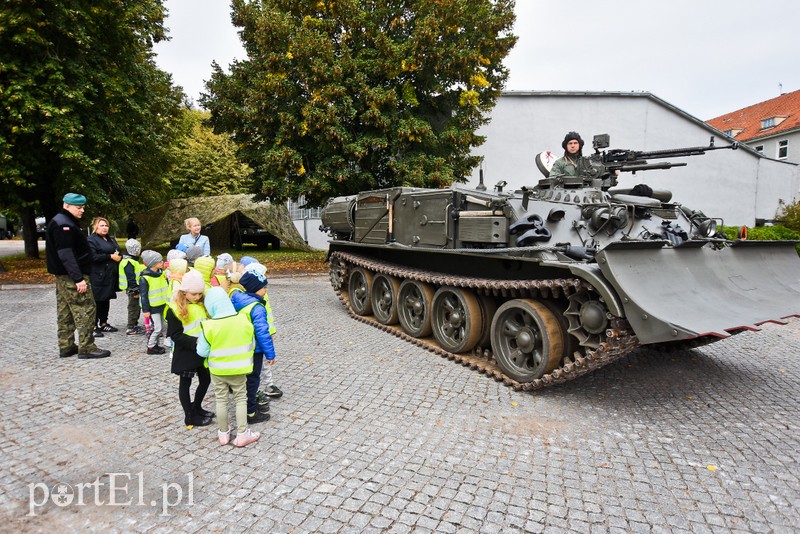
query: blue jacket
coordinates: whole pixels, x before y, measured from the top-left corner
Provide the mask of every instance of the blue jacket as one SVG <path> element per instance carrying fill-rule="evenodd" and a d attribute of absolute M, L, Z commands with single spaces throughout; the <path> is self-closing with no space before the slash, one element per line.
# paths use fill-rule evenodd
<path fill-rule="evenodd" d="M 190 233 L 184 234 L 180 236 L 178 244 L 183 244 L 189 247 L 193 246 L 197 246 L 201 248 L 204 256 L 210 256 L 210 242 L 208 237 L 201 234 L 196 238 L 192 236 L 191 231 Z"/>
<path fill-rule="evenodd" d="M 248 305 L 255 302 L 257 304 L 251 309 L 250 316 L 255 329 L 256 345 L 255 353 L 264 353 L 267 360 L 272 361 L 275 357 L 274 345 L 269 332 L 269 325 L 263 299 L 257 295 L 239 290 L 234 290 L 231 295 L 231 300 L 235 309 L 237 312 Z"/>

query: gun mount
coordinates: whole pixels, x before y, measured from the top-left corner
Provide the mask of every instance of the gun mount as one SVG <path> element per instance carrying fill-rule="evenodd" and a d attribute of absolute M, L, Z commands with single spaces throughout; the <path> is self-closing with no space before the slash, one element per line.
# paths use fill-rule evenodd
<path fill-rule="evenodd" d="M 688 163 L 675 163 L 669 162 L 651 163 L 647 160 L 681 157 L 686 157 L 703 155 L 709 151 L 729 149 L 738 150 L 738 143 L 734 141 L 731 145 L 715 146 L 715 137 L 711 136 L 709 146 L 700 146 L 650 151 L 641 151 L 625 149 L 614 149 L 601 151 L 610 145 L 610 136 L 606 134 L 598 134 L 593 137 L 592 145 L 595 153 L 588 157 L 590 164 L 589 168 L 584 176 L 574 177 L 562 177 L 554 178 L 548 177 L 538 183 L 539 188 L 546 188 L 558 186 L 571 187 L 579 187 L 592 184 L 595 179 L 603 180 L 597 187 L 606 190 L 617 185 L 617 177 L 619 173 L 624 172 L 636 173 L 642 171 L 671 169 L 669 168 L 686 166 Z"/>

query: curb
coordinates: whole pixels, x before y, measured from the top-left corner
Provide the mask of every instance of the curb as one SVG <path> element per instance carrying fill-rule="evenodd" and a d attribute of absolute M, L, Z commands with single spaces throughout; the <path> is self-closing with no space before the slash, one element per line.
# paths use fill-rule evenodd
<path fill-rule="evenodd" d="M 0 284 L 0 291 L 9 290 L 24 290 L 48 288 L 53 287 L 54 283 L 43 283 L 39 284 Z M 298 277 L 313 277 L 318 276 L 323 277 L 327 276 L 327 273 L 288 273 L 284 274 L 277 274 L 269 278 L 280 279 L 288 279 Z"/>
<path fill-rule="evenodd" d="M 34 289 L 49 288 L 55 285 L 52 283 L 43 283 L 41 284 L 0 284 L 0 291 L 7 290 L 19 290 Z"/>

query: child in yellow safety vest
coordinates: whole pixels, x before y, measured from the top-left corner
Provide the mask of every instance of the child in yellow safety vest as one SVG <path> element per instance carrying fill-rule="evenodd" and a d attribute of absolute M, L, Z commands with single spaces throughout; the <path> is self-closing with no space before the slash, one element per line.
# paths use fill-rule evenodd
<path fill-rule="evenodd" d="M 141 245 L 137 239 L 128 239 L 125 244 L 126 252 L 119 264 L 119 289 L 126 292 L 128 299 L 127 313 L 128 312 L 126 335 L 136 335 L 144 333 L 144 329 L 138 323 L 141 310 L 139 299 L 139 292 L 140 274 L 144 270 L 144 266 L 140 261 Z"/>
<path fill-rule="evenodd" d="M 185 274 L 165 310 L 165 318 L 167 326 L 167 334 L 172 340 L 172 349 L 171 372 L 179 376 L 179 399 L 184 411 L 186 428 L 190 429 L 196 426 L 208 426 L 215 414 L 202 408 L 202 403 L 210 384 L 210 374 L 203 358 L 197 354 L 197 342 L 201 329 L 201 323 L 209 317 L 203 303 L 205 285 L 199 272 L 193 271 Z M 197 374 L 199 382 L 195 392 L 194 402 L 191 399 L 190 390 L 192 379 Z"/>
<path fill-rule="evenodd" d="M 233 266 L 235 269 L 235 263 L 232 256 L 227 253 L 223 253 L 217 256 L 216 262 L 209 281 L 211 286 L 219 286 L 229 292 L 231 283 L 228 277 L 228 272 Z"/>
<path fill-rule="evenodd" d="M 260 433 L 251 431 L 247 424 L 247 403 L 246 378 L 253 368 L 253 354 L 255 346 L 254 327 L 247 313 L 238 314 L 224 290 L 220 287 L 212 287 L 206 291 L 204 303 L 210 319 L 202 322 L 197 347 L 197 354 L 207 358 L 207 364 L 211 374 L 211 381 L 214 385 L 216 400 L 216 411 L 219 425 L 218 438 L 221 445 L 227 445 L 230 441 L 230 429 L 228 425 L 228 394 L 232 393 L 235 406 L 237 434 L 232 443 L 239 448 L 259 440 Z"/>
<path fill-rule="evenodd" d="M 168 271 L 165 271 L 170 289 L 170 295 L 174 296 L 176 292 L 180 289 L 182 280 L 188 269 L 188 265 L 185 259 L 176 258 L 170 261 Z"/>
<path fill-rule="evenodd" d="M 147 354 L 163 354 L 167 351 L 158 343 L 163 329 L 163 315 L 165 307 L 170 298 L 168 283 L 162 272 L 163 258 L 160 253 L 152 250 L 145 250 L 142 254 L 142 258 L 145 268 L 141 275 L 139 287 L 142 311 L 146 321 L 152 325 L 152 331 L 148 334 L 147 343 Z"/>
<path fill-rule="evenodd" d="M 206 289 L 212 287 L 210 281 L 211 275 L 215 265 L 215 260 L 209 256 L 201 256 L 195 260 L 192 269 L 200 272 L 203 277 Z"/>

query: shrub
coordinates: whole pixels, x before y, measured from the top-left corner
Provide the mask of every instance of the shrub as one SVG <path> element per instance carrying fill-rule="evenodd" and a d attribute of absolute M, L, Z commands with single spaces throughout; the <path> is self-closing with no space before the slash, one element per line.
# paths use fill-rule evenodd
<path fill-rule="evenodd" d="M 782 225 L 776 225 L 774 226 L 764 226 L 748 228 L 748 240 L 800 240 L 800 232 L 786 227 Z M 729 226 L 724 226 L 719 230 L 726 238 L 734 240 L 738 238 L 739 227 Z M 800 243 L 795 247 L 800 256 Z"/>
<path fill-rule="evenodd" d="M 785 227 L 800 233 L 800 201 L 797 201 L 790 204 L 784 205 L 778 214 L 778 218 Z"/>

